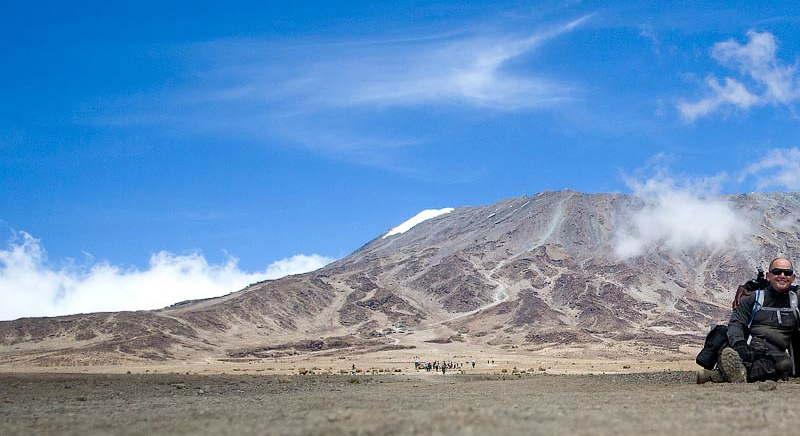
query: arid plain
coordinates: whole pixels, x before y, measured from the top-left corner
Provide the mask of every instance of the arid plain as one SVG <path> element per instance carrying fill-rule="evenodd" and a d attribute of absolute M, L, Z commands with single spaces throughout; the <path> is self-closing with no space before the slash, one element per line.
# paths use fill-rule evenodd
<path fill-rule="evenodd" d="M 800 384 L 792 380 L 775 384 L 695 384 L 692 355 L 697 349 L 686 349 L 684 353 L 626 360 L 592 357 L 593 351 L 583 349 L 584 358 L 562 357 L 572 351 L 564 348 L 540 351 L 479 349 L 456 344 L 431 344 L 424 348 L 357 354 L 314 353 L 270 359 L 207 359 L 146 365 L 74 366 L 53 367 L 10 365 L 0 366 L 0 433 L 5 435 L 40 434 L 64 435 L 135 434 L 405 435 L 566 434 L 749 434 L 756 427 L 780 431 L 793 430 L 800 419 L 793 404 L 800 391 Z M 462 364 L 444 373 L 414 369 L 414 360 L 445 360 Z M 752 404 L 761 404 L 758 414 L 752 415 Z"/>
<path fill-rule="evenodd" d="M 398 360 L 343 359 L 298 361 L 280 363 L 236 362 L 138 367 L 60 368 L 27 372 L 25 368 L 4 368 L 0 378 L 0 433 L 7 435 L 179 434 L 204 435 L 232 434 L 307 435 L 549 435 L 553 434 L 596 435 L 659 435 L 752 434 L 753 430 L 794 431 L 800 418 L 796 405 L 800 384 L 796 381 L 750 384 L 695 384 L 694 372 L 681 370 L 693 365 L 687 361 L 659 362 L 516 360 L 476 363 L 476 369 L 440 373 L 417 371 Z M 356 363 L 357 372 L 343 368 Z M 535 367 L 520 371 L 529 362 Z"/>

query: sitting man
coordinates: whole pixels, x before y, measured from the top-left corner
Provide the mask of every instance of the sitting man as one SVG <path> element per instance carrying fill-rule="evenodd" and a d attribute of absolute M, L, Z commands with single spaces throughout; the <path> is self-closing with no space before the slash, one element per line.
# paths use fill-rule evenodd
<path fill-rule="evenodd" d="M 725 347 L 721 353 L 718 367 L 723 379 L 730 382 L 776 380 L 794 374 L 793 362 L 786 350 L 791 349 L 792 338 L 797 334 L 800 324 L 800 315 L 797 308 L 797 296 L 793 290 L 795 275 L 792 264 L 787 258 L 776 258 L 770 263 L 766 278 L 768 284 L 763 290 L 759 290 L 743 297 L 731 315 L 727 331 L 728 343 L 732 347 Z"/>

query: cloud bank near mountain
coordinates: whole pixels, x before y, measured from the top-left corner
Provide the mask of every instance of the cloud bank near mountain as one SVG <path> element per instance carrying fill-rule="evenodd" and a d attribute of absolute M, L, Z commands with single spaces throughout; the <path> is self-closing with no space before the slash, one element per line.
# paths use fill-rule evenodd
<path fill-rule="evenodd" d="M 620 220 L 624 225 L 617 229 L 615 248 L 615 254 L 622 259 L 643 255 L 648 251 L 656 248 L 669 250 L 676 252 L 702 247 L 714 250 L 729 244 L 734 247 L 740 247 L 746 236 L 752 232 L 750 223 L 725 200 L 708 194 L 717 192 L 717 186 L 725 176 L 721 175 L 713 178 L 681 182 L 662 174 L 643 181 L 629 179 L 628 183 L 633 191 L 633 195 L 639 198 L 645 205 L 640 209 L 630 212 L 628 219 Z"/>
<path fill-rule="evenodd" d="M 215 297 L 239 290 L 252 283 L 315 270 L 335 260 L 321 255 L 297 255 L 273 262 L 262 271 L 246 272 L 239 269 L 236 258 L 230 258 L 223 264 L 209 263 L 201 253 L 178 255 L 165 251 L 152 254 L 147 269 L 125 268 L 100 261 L 87 266 L 56 268 L 48 265 L 45 249 L 40 241 L 27 233 L 19 232 L 5 250 L 0 250 L 0 298 L 3 302 L 0 312 L 0 321 L 33 316 L 53 316 L 88 312 L 156 309 L 185 300 Z"/>

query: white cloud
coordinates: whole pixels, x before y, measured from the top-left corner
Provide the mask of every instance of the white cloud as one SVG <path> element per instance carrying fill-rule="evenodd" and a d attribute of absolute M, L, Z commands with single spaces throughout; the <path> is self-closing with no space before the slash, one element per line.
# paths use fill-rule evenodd
<path fill-rule="evenodd" d="M 788 105 L 800 99 L 800 88 L 797 75 L 797 65 L 785 65 L 776 57 L 777 45 L 775 36 L 768 32 L 747 31 L 749 41 L 744 46 L 733 40 L 716 43 L 711 51 L 711 56 L 722 66 L 735 70 L 752 83 L 750 89 L 740 80 L 725 77 L 723 86 L 715 76 L 706 77 L 707 96 L 695 102 L 680 102 L 678 108 L 684 118 L 691 121 L 699 117 L 707 115 L 725 106 L 731 106 L 741 109 L 748 109 L 755 105 L 778 104 Z"/>
<path fill-rule="evenodd" d="M 739 180 L 742 181 L 746 178 L 751 176 L 756 179 L 756 185 L 758 189 L 762 189 L 772 187 L 777 188 L 781 188 L 795 191 L 800 190 L 800 150 L 796 147 L 785 149 L 770 149 L 760 161 L 748 166 L 741 175 Z"/>
<path fill-rule="evenodd" d="M 743 109 L 746 109 L 760 102 L 760 98 L 752 94 L 746 89 L 744 85 L 731 78 L 725 78 L 725 85 L 720 85 L 718 81 L 715 77 L 710 76 L 706 79 L 706 83 L 710 92 L 707 97 L 693 103 L 683 102 L 679 103 L 678 107 L 683 117 L 688 120 L 692 121 L 699 117 L 707 115 L 726 104 L 730 104 Z"/>
<path fill-rule="evenodd" d="M 413 217 L 387 232 L 383 237 L 384 238 L 397 234 L 401 234 L 404 233 L 420 223 L 438 216 L 452 212 L 454 208 L 445 208 L 441 209 L 432 209 L 424 210 Z"/>
<path fill-rule="evenodd" d="M 320 255 L 298 255 L 272 263 L 264 271 L 250 273 L 239 270 L 235 257 L 222 264 L 209 264 L 201 254 L 177 255 L 164 251 L 151 255 L 147 270 L 125 269 L 103 262 L 82 268 L 67 268 L 55 269 L 48 266 L 45 252 L 39 240 L 21 231 L 17 238 L 10 242 L 7 250 L 0 250 L 0 299 L 4 302 L 0 308 L 0 321 L 31 316 L 53 316 L 88 312 L 156 309 L 181 301 L 219 296 L 241 289 L 250 283 L 318 269 L 334 260 Z"/>
<path fill-rule="evenodd" d="M 289 275 L 302 273 L 316 270 L 334 261 L 335 259 L 322 256 L 315 254 L 309 255 L 300 254 L 272 262 L 267 268 L 264 273 L 265 278 L 260 280 L 274 279 Z"/>
<path fill-rule="evenodd" d="M 763 98 L 769 102 L 788 103 L 800 97 L 795 80 L 796 66 L 783 65 L 776 57 L 777 43 L 774 36 L 768 32 L 759 33 L 754 31 L 748 31 L 748 36 L 751 40 L 745 45 L 741 45 L 734 40 L 730 40 L 715 44 L 712 50 L 712 56 L 724 66 L 738 70 L 742 74 L 750 77 L 765 87 Z"/>
<path fill-rule="evenodd" d="M 628 184 L 633 190 L 633 194 L 644 202 L 644 207 L 631 212 L 630 218 L 623 219 L 624 225 L 616 229 L 616 238 L 615 251 L 617 256 L 623 259 L 640 255 L 655 247 L 664 248 L 676 252 L 699 247 L 714 249 L 739 242 L 750 233 L 750 225 L 737 214 L 728 203 L 721 199 L 708 196 L 709 193 L 713 194 L 725 176 L 721 175 L 712 178 L 688 181 L 680 183 L 662 173 L 643 182 L 628 179 Z"/>

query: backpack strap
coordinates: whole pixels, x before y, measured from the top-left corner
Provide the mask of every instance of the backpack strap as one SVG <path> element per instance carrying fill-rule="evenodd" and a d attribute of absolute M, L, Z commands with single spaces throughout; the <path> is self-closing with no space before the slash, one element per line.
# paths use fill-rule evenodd
<path fill-rule="evenodd" d="M 800 322 L 800 312 L 798 309 L 798 296 L 794 290 L 790 289 L 789 292 L 790 303 L 790 307 L 795 316 L 796 319 Z M 797 370 L 795 362 L 795 353 L 792 342 L 790 340 L 789 353 L 792 364 L 792 375 L 797 375 Z M 797 327 L 800 329 L 800 323 Z"/>
<path fill-rule="evenodd" d="M 748 332 L 749 332 L 753 322 L 756 314 L 763 305 L 764 297 L 764 293 L 760 288 L 756 292 L 756 300 L 753 305 L 752 313 L 750 319 L 748 323 Z M 747 344 L 750 345 L 752 338 L 752 334 L 748 334 Z"/>
<path fill-rule="evenodd" d="M 754 303 L 751 316 L 748 324 L 748 328 L 751 328 L 755 316 L 758 310 L 763 306 L 764 298 L 764 294 L 763 290 L 759 289 L 756 292 L 756 300 Z M 796 303 L 796 294 L 795 296 L 795 305 Z"/>

